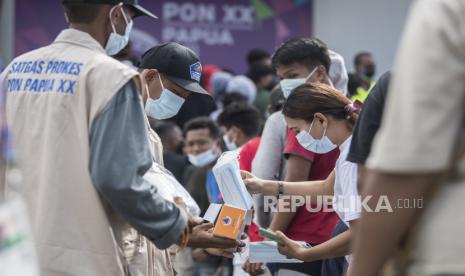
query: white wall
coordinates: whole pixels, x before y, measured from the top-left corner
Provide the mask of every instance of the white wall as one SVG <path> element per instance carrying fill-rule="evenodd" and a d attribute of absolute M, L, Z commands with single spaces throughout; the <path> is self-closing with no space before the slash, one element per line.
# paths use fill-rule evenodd
<path fill-rule="evenodd" d="M 395 54 L 411 2 L 411 0 L 314 0 L 314 35 L 327 43 L 330 48 L 340 53 L 345 59 L 346 65 L 350 73 L 353 69 L 353 58 L 356 53 L 363 50 L 372 52 L 377 63 L 377 75 L 391 68 Z"/>

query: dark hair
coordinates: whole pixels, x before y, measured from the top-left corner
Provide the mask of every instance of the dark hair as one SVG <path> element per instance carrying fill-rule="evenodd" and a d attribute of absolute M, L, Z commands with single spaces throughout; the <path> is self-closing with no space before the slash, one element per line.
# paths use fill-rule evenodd
<path fill-rule="evenodd" d="M 271 66 L 260 63 L 256 63 L 252 65 L 251 65 L 246 75 L 255 83 L 258 83 L 262 77 L 273 74 L 274 72 L 273 68 Z"/>
<path fill-rule="evenodd" d="M 363 85 L 363 81 L 359 74 L 353 73 L 349 73 L 348 76 L 348 92 L 349 96 L 353 96 L 357 94 L 357 89 Z"/>
<path fill-rule="evenodd" d="M 234 126 L 242 130 L 246 136 L 251 137 L 258 135 L 260 128 L 261 124 L 260 115 L 259 111 L 254 107 L 244 102 L 235 102 L 226 107 L 220 115 L 219 114 L 218 121 L 219 125 L 226 127 L 228 129 Z"/>
<path fill-rule="evenodd" d="M 271 112 L 275 112 L 281 110 L 286 100 L 281 89 L 281 87 L 278 83 L 272 90 L 270 94 L 270 100 Z"/>
<path fill-rule="evenodd" d="M 353 103 L 340 92 L 329 85 L 316 83 L 314 84 L 304 84 L 297 87 L 294 91 L 287 99 L 283 108 L 283 114 L 288 117 L 296 119 L 302 119 L 308 122 L 312 121 L 315 113 L 320 113 L 334 117 L 336 119 L 347 120 L 349 128 L 352 129 L 357 119 L 358 112 L 353 112 L 347 109 L 348 104 L 349 105 Z"/>
<path fill-rule="evenodd" d="M 97 18 L 101 10 L 104 5 L 103 4 L 83 3 L 63 3 L 64 10 L 67 17 L 70 23 L 83 23 L 81 24 L 91 23 Z"/>
<path fill-rule="evenodd" d="M 222 100 L 223 107 L 226 107 L 231 104 L 237 102 L 247 102 L 247 97 L 242 94 L 241 94 L 238 92 L 231 92 L 229 93 L 225 94 Z"/>
<path fill-rule="evenodd" d="M 309 69 L 318 65 L 323 65 L 328 73 L 329 71 L 331 63 L 328 48 L 324 42 L 316 38 L 294 38 L 283 43 L 275 52 L 272 57 L 272 64 L 274 68 L 278 67 L 281 65 L 289 65 L 295 62 L 296 63 L 303 64 L 309 68 Z"/>
<path fill-rule="evenodd" d="M 187 132 L 192 130 L 205 129 L 209 129 L 209 133 L 211 138 L 214 139 L 218 139 L 220 136 L 220 131 L 218 126 L 217 125 L 211 118 L 207 117 L 198 117 L 190 120 L 186 122 L 184 126 L 184 130 L 183 131 L 185 137 L 187 133 Z"/>
<path fill-rule="evenodd" d="M 261 62 L 262 60 L 270 58 L 270 55 L 266 50 L 258 48 L 254 48 L 249 51 L 247 55 L 247 62 L 250 67 L 253 64 Z"/>
<path fill-rule="evenodd" d="M 356 68 L 359 64 L 360 66 L 361 61 L 364 56 L 372 56 L 372 54 L 371 53 L 366 51 L 362 51 L 362 52 L 357 53 L 354 58 L 354 65 Z"/>
<path fill-rule="evenodd" d="M 176 124 L 170 121 L 163 121 L 156 125 L 154 129 L 156 133 L 160 136 L 161 139 L 166 139 L 173 130 L 178 127 Z"/>

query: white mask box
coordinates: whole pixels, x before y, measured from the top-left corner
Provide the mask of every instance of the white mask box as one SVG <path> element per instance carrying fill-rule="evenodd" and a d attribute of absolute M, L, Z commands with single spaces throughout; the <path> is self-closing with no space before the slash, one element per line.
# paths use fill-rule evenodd
<path fill-rule="evenodd" d="M 223 197 L 224 203 L 246 210 L 250 210 L 253 205 L 253 198 L 247 190 L 245 185 L 241 177 L 240 172 L 239 163 L 237 157 L 238 152 L 227 151 L 221 155 L 213 169 L 213 173 L 219 186 L 219 189 Z"/>

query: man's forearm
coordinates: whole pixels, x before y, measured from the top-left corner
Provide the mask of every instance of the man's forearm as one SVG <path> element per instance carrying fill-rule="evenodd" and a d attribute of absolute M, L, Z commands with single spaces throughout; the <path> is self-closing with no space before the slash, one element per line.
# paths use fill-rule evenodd
<path fill-rule="evenodd" d="M 397 246 L 402 237 L 406 231 L 414 222 L 416 217 L 423 210 L 415 208 L 395 208 L 399 199 L 407 199 L 422 198 L 434 182 L 436 175 L 394 175 L 375 172 L 368 170 L 364 183 L 363 197 L 371 194 L 372 198 L 368 203 L 373 212 L 362 211 L 362 215 L 354 229 L 353 260 L 350 267 L 349 276 L 367 275 L 365 276 L 377 275 L 378 272 Z M 382 211 L 380 212 L 375 212 L 380 196 L 387 196 L 393 212 Z"/>

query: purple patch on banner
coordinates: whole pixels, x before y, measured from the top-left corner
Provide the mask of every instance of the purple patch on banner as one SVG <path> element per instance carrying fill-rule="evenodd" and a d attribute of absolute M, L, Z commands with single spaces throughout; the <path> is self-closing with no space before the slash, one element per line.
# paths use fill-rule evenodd
<path fill-rule="evenodd" d="M 148 17 L 139 17 L 134 20 L 134 29 L 131 34 L 131 50 L 136 60 L 147 49 L 159 43 L 170 41 L 176 41 L 194 50 L 200 57 L 202 64 L 214 64 L 221 68 L 227 68 L 239 74 L 246 71 L 246 56 L 248 51 L 253 48 L 263 48 L 271 52 L 283 41 L 292 37 L 311 35 L 313 1 L 298 1 L 292 6 L 286 1 L 285 12 L 277 9 L 276 0 L 254 0 L 253 5 L 251 0 L 198 0 L 194 1 L 176 0 L 157 1 L 139 0 L 140 4 L 158 16 L 159 21 Z M 16 2 L 16 32 L 15 45 L 16 55 L 49 44 L 66 25 L 62 7 L 59 1 L 48 1 L 22 0 Z M 253 8 L 258 7 L 260 12 Z"/>

